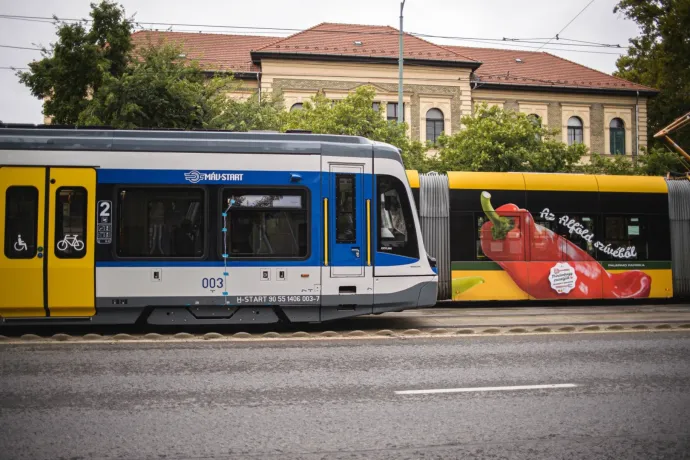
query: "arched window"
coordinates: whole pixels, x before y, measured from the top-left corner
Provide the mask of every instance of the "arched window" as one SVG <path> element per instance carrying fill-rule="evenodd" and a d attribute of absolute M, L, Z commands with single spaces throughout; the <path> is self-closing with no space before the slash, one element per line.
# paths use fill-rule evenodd
<path fill-rule="evenodd" d="M 294 103 L 290 109 L 290 111 L 301 110 L 303 108 L 303 104 L 301 103 Z"/>
<path fill-rule="evenodd" d="M 527 117 L 533 124 L 537 126 L 541 126 L 541 119 L 539 116 L 539 115 L 532 113 L 533 114 L 529 114 Z"/>
<path fill-rule="evenodd" d="M 527 115 L 527 117 L 532 124 L 537 128 L 541 128 L 542 124 L 541 118 L 536 114 L 532 113 L 532 114 Z M 541 140 L 541 136 L 539 132 L 535 134 L 535 138 L 538 142 L 539 141 Z"/>
<path fill-rule="evenodd" d="M 619 118 L 615 118 L 611 120 L 609 128 L 610 140 L 610 153 L 613 155 L 625 155 L 625 126 L 623 121 Z"/>
<path fill-rule="evenodd" d="M 436 142 L 441 133 L 444 132 L 444 116 L 440 109 L 432 108 L 427 112 L 426 117 L 426 137 L 427 141 Z"/>
<path fill-rule="evenodd" d="M 583 123 L 581 119 L 576 116 L 572 116 L 568 121 L 567 129 L 568 135 L 568 145 L 578 144 L 583 142 Z"/>

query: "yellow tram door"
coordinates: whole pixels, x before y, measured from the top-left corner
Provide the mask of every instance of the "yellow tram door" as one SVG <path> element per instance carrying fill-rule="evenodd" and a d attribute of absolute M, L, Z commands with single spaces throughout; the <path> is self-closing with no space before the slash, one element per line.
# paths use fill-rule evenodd
<path fill-rule="evenodd" d="M 0 237 L 4 244 L 3 250 L 0 256 L 0 317 L 39 317 L 46 316 L 44 283 L 46 169 L 25 167 L 0 167 L 0 218 L 3 222 L 0 226 Z"/>
<path fill-rule="evenodd" d="M 94 249 L 96 172 L 91 168 L 0 167 L 0 218 L 4 218 L 4 225 L 0 227 L 0 237 L 4 242 L 4 250 L 0 260 L 0 317 L 82 317 L 95 315 L 95 264 Z"/>
<path fill-rule="evenodd" d="M 47 256 L 47 305 L 50 317 L 76 317 L 93 316 L 95 311 L 95 241 L 96 221 L 95 217 L 96 171 L 92 168 L 49 168 L 49 202 L 47 207 L 48 225 L 48 234 L 46 248 L 50 248 L 50 252 Z"/>

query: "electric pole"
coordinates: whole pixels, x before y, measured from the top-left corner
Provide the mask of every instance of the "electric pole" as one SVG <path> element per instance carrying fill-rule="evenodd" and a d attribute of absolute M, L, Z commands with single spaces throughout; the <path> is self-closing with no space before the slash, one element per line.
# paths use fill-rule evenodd
<path fill-rule="evenodd" d="M 403 11 L 405 0 L 401 1 L 400 14 L 400 22 L 399 55 L 399 80 L 398 103 L 398 122 L 401 123 L 403 122 L 404 109 L 403 100 Z"/>

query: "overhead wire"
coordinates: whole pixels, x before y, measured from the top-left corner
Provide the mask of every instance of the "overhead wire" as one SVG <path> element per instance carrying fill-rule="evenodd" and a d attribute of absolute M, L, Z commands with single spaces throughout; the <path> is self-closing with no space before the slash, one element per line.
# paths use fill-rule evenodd
<path fill-rule="evenodd" d="M 531 43 L 538 44 L 541 38 L 508 38 L 504 37 L 500 39 L 460 37 L 415 33 L 410 31 L 410 35 L 428 38 L 438 38 L 456 40 L 516 48 L 524 48 L 541 50 L 548 42 L 544 43 L 539 47 L 526 45 L 522 43 Z M 132 22 L 137 28 L 145 30 L 140 24 L 159 25 L 166 25 L 170 27 L 183 26 L 198 26 L 196 27 L 247 29 L 242 34 L 259 34 L 268 31 L 299 32 L 304 30 L 302 29 L 275 27 L 243 26 L 232 26 L 200 24 L 150 22 Z M 615 45 L 559 37 L 560 31 L 555 38 L 559 40 L 577 42 L 582 44 L 559 43 L 562 45 L 600 47 L 623 49 L 628 48 Z M 344 34 L 343 33 L 374 35 L 397 35 L 398 31 L 360 31 L 346 31 L 323 29 L 312 30 L 312 32 Z M 0 14 L 0 19 L 10 19 L 49 23 L 54 23 L 57 19 L 48 17 L 34 16 L 25 16 Z M 549 47 L 548 50 L 594 54 L 620 55 L 622 53 Z M 561 84 L 560 82 L 548 80 L 539 80 L 515 75 L 511 78 L 503 75 L 486 75 L 482 77 L 504 77 L 511 79 L 538 81 L 542 83 Z M 0 48 L 7 48 L 38 51 L 42 51 L 42 48 L 38 48 L 8 45 L 0 45 Z M 436 81 L 465 81 L 478 82 L 481 80 L 471 79 L 453 79 L 431 78 Z M 29 67 L 0 66 L 0 70 L 25 70 Z M 93 22 L 87 19 L 57 18 L 58 21 Z M 564 30 L 595 0 L 591 0 L 560 32 Z M 311 75 L 315 77 L 335 77 L 332 75 Z M 226 69 L 230 72 L 243 72 L 240 70 Z M 208 31 L 194 31 L 196 33 L 211 33 Z M 371 77 L 371 79 L 387 79 L 384 77 Z M 450 46 L 448 45 L 438 44 L 438 46 Z M 553 40 L 554 36 L 548 40 Z"/>
<path fill-rule="evenodd" d="M 560 34 L 586 10 L 595 0 L 591 0 L 588 4 L 567 23 L 552 39 L 550 39 L 543 45 L 538 49 L 540 49 L 549 44 L 553 39 L 554 38 L 558 38 Z"/>
<path fill-rule="evenodd" d="M 0 48 L 6 48 L 13 49 L 26 50 L 43 51 L 43 49 L 42 48 L 30 47 L 20 46 L 8 45 L 4 45 L 0 44 Z"/>
<path fill-rule="evenodd" d="M 247 30 L 242 33 L 267 33 L 271 31 L 287 33 L 302 32 L 306 29 L 293 28 L 227 25 L 182 23 L 131 21 L 136 28 L 147 29 L 140 25 L 145 24 L 151 26 L 186 27 L 197 27 L 206 28 Z M 449 36 L 412 32 L 405 32 L 410 35 L 421 38 L 436 38 L 468 41 L 477 40 L 489 42 L 510 42 L 541 43 L 539 38 L 494 38 Z M 361 35 L 381 35 L 398 36 L 398 30 L 382 31 L 349 31 L 326 29 L 308 29 L 314 33 L 327 33 Z M 25 16 L 0 14 L 0 19 L 36 21 L 50 23 L 56 22 L 54 18 L 37 16 Z M 571 39 L 560 38 L 560 40 L 574 41 L 595 47 L 618 48 L 625 48 L 617 44 L 589 42 Z M 89 19 L 60 18 L 56 20 L 67 22 L 93 22 Z M 186 29 L 194 32 L 203 33 L 209 33 L 209 31 L 202 31 L 195 29 Z M 561 45 L 578 46 L 569 44 L 561 43 Z M 288 38 L 287 37 L 274 37 L 276 38 Z M 156 29 L 156 31 L 166 31 Z M 568 25 L 575 19 L 573 18 Z M 543 45 L 548 44 L 546 41 Z M 170 29 L 168 31 L 175 32 Z"/>
<path fill-rule="evenodd" d="M 580 50 L 560 48 L 553 47 L 545 48 L 545 49 L 553 51 L 578 52 L 580 53 L 597 54 L 620 55 L 625 53 L 619 52 L 608 52 L 600 51 Z M 8 45 L 0 45 L 0 48 L 2 48 L 37 51 L 44 51 L 43 48 Z M 542 49 L 537 47 L 528 45 L 514 44 L 512 40 L 511 43 L 505 43 L 495 44 L 497 45 L 521 49 L 519 48 L 536 49 Z M 479 39 L 474 40 L 466 39 L 462 39 L 465 41 L 469 41 L 484 44 L 492 44 Z M 452 45 L 438 45 L 441 46 L 454 46 Z M 497 50 L 502 48 L 493 48 Z"/>

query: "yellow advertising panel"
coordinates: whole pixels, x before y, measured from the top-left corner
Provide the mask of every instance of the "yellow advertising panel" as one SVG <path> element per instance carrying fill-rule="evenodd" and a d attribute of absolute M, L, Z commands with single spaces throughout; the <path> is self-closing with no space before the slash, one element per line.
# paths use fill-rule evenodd
<path fill-rule="evenodd" d="M 452 301 L 521 300 L 571 299 L 578 297 L 564 292 L 558 293 L 551 287 L 551 283 L 541 285 L 546 287 L 539 296 L 531 295 L 521 289 L 510 274 L 499 267 L 495 269 L 470 269 L 452 270 Z M 579 297 L 580 299 L 589 299 L 604 298 L 608 299 L 623 298 L 669 298 L 673 297 L 672 274 L 669 263 L 669 269 L 658 268 L 626 270 L 605 270 L 610 274 L 619 276 L 630 272 L 630 280 L 635 280 L 634 289 L 623 289 L 623 286 L 613 283 L 613 288 L 603 291 L 604 284 L 603 280 L 593 280 L 594 289 Z M 574 267 L 578 264 L 565 263 Z M 483 262 L 477 262 L 478 266 L 482 266 Z M 614 275 L 613 280 L 619 279 Z M 473 263 L 466 263 L 468 267 Z"/>

